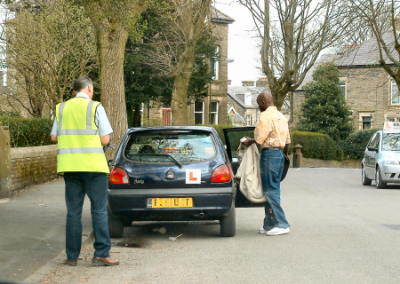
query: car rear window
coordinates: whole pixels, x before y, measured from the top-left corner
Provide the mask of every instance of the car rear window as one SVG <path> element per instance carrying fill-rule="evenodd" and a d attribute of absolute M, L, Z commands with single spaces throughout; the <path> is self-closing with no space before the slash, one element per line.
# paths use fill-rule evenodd
<path fill-rule="evenodd" d="M 216 148 L 211 133 L 202 131 L 166 131 L 143 131 L 132 133 L 129 138 L 125 151 L 125 155 L 127 159 L 137 162 L 150 163 L 148 162 L 163 163 L 185 163 L 206 161 L 216 156 Z"/>

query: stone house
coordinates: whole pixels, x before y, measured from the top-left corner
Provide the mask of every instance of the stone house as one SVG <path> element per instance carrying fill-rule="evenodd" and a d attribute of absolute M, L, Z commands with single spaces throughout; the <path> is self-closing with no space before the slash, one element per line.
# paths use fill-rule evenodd
<path fill-rule="evenodd" d="M 207 96 L 200 101 L 195 102 L 188 106 L 188 111 L 190 112 L 193 125 L 202 124 L 227 124 L 227 110 L 228 76 L 228 31 L 229 25 L 235 21 L 230 17 L 213 7 L 212 6 L 211 13 L 212 32 L 216 39 L 217 51 L 219 55 L 219 60 L 211 63 L 211 67 L 216 75 L 212 82 Z M 173 118 L 170 106 L 161 103 L 153 100 L 149 105 L 145 106 L 143 110 L 143 125 L 172 125 Z"/>
<path fill-rule="evenodd" d="M 260 116 L 260 112 L 256 100 L 259 94 L 264 91 L 268 89 L 265 83 L 267 81 L 260 81 L 264 78 L 260 78 L 257 82 L 255 87 L 255 81 L 242 81 L 242 86 L 228 86 L 228 115 L 233 125 L 242 126 L 255 126 L 258 121 Z"/>
<path fill-rule="evenodd" d="M 350 114 L 353 119 L 354 129 L 382 128 L 384 121 L 400 121 L 400 97 L 399 90 L 395 82 L 381 66 L 379 63 L 379 51 L 377 47 L 376 39 L 372 38 L 361 45 L 357 47 L 352 46 L 346 47 L 348 50 L 342 54 L 326 55 L 322 56 L 316 65 L 322 62 L 333 61 L 338 67 L 340 74 L 340 81 L 339 85 L 342 89 L 342 93 L 351 109 Z M 304 93 L 303 89 L 304 85 L 312 80 L 312 75 L 314 68 L 312 68 L 306 76 L 302 85 L 293 93 L 292 110 L 292 118 L 291 127 L 295 127 L 298 121 L 301 110 L 301 105 L 304 101 Z M 392 31 L 385 34 L 386 42 L 390 42 L 390 36 L 392 36 Z M 388 65 L 395 66 L 388 61 Z"/>

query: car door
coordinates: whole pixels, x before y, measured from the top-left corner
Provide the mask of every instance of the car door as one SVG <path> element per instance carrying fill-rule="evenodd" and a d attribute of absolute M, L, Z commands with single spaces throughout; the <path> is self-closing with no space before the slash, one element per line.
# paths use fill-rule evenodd
<path fill-rule="evenodd" d="M 380 142 L 381 138 L 381 134 L 382 133 L 378 132 L 374 140 L 374 142 L 372 146 L 373 147 L 379 150 L 376 151 L 371 151 L 370 156 L 371 175 L 371 178 L 375 178 L 376 169 L 377 163 L 378 154 L 380 150 L 381 149 L 379 149 L 381 144 Z"/>
<path fill-rule="evenodd" d="M 254 138 L 254 131 L 255 127 L 241 127 L 239 128 L 229 128 L 223 130 L 226 144 L 226 148 L 228 157 L 231 163 L 232 169 L 234 174 L 236 174 L 238 167 L 239 169 L 238 150 L 241 138 L 246 137 Z M 235 204 L 237 208 L 242 207 L 264 207 L 264 204 L 255 204 L 248 201 L 246 197 L 242 194 L 239 189 L 236 196 Z M 238 190 L 240 184 L 236 183 Z"/>
<path fill-rule="evenodd" d="M 369 147 L 376 147 L 374 146 L 379 136 L 377 131 L 376 133 L 374 133 L 369 142 L 367 146 L 364 154 L 365 162 L 365 171 L 368 177 L 372 179 L 374 179 L 375 174 L 375 170 L 374 168 L 375 166 L 376 152 L 368 150 Z"/>

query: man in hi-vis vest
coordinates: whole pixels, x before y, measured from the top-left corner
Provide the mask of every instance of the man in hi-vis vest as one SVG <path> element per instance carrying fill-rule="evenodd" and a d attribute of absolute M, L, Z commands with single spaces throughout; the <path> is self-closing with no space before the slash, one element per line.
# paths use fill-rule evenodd
<path fill-rule="evenodd" d="M 103 148 L 110 141 L 109 134 L 113 132 L 105 111 L 101 104 L 92 100 L 93 94 L 93 84 L 91 79 L 85 76 L 81 76 L 75 80 L 73 88 L 77 96 L 56 106 L 56 116 L 51 134 L 52 141 L 57 143 L 57 172 L 64 176 L 65 186 L 65 197 L 67 209 L 66 236 L 66 243 L 67 265 L 76 266 L 81 248 L 82 225 L 81 218 L 85 194 L 87 194 L 91 202 L 92 223 L 95 237 L 94 246 L 95 250 L 92 262 L 96 264 L 109 266 L 118 265 L 119 261 L 111 258 L 109 254 L 111 245 L 108 227 L 107 204 L 107 191 L 109 170 Z"/>

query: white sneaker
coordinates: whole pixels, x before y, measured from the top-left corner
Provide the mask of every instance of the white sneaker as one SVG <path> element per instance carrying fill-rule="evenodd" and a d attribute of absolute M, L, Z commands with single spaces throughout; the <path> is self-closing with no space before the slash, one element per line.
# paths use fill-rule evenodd
<path fill-rule="evenodd" d="M 277 235 L 288 234 L 290 232 L 290 228 L 289 227 L 284 229 L 285 228 L 278 228 L 276 227 L 266 232 L 267 235 L 272 236 Z"/>
<path fill-rule="evenodd" d="M 267 232 L 264 228 L 263 226 L 259 228 L 258 232 L 261 234 L 266 234 Z"/>

